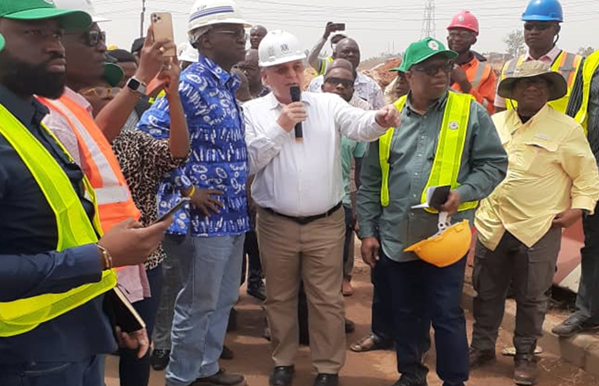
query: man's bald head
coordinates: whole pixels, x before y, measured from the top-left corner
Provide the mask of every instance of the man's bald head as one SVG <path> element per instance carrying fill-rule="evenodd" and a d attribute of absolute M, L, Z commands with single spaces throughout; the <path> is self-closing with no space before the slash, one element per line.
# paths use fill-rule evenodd
<path fill-rule="evenodd" d="M 264 26 L 260 25 L 254 25 L 250 30 L 250 40 L 251 48 L 254 49 L 258 49 L 259 45 L 262 40 L 266 35 L 268 31 L 267 30 Z"/>
<path fill-rule="evenodd" d="M 333 53 L 333 59 L 339 59 L 339 58 L 348 60 L 354 67 L 356 71 L 360 63 L 360 51 L 359 46 L 355 40 L 350 38 L 345 38 L 338 42 Z"/>
<path fill-rule="evenodd" d="M 259 51 L 256 49 L 248 49 L 246 53 L 245 62 L 258 65 L 259 61 Z"/>
<path fill-rule="evenodd" d="M 327 66 L 327 72 L 325 73 L 325 77 L 331 70 L 339 68 L 344 69 L 350 72 L 351 72 L 355 79 L 355 71 L 354 67 L 351 62 L 345 59 L 339 58 L 340 59 L 336 59 Z"/>

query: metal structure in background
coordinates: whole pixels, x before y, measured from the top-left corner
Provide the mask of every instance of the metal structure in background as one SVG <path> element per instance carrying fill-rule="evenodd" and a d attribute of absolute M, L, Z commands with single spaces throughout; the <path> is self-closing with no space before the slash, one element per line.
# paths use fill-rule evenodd
<path fill-rule="evenodd" d="M 425 0 L 425 5 L 423 17 L 423 23 L 421 33 L 421 39 L 428 37 L 435 37 L 435 32 L 436 28 L 435 21 L 435 4 L 434 0 Z"/>
<path fill-rule="evenodd" d="M 146 0 L 142 0 L 142 8 L 140 18 L 140 35 L 138 36 L 142 37 L 145 36 L 144 22 L 145 18 L 146 4 Z"/>

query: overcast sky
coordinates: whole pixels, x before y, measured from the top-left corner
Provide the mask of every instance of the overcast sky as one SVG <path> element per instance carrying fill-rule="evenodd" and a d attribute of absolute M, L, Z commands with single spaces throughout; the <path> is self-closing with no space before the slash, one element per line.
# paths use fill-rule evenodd
<path fill-rule="evenodd" d="M 322 34 L 327 21 L 346 22 L 347 34 L 357 40 L 360 45 L 363 60 L 383 52 L 401 52 L 413 41 L 420 39 L 425 0 L 369 0 L 365 1 L 349 0 L 298 0 L 236 0 L 247 21 L 254 24 L 261 24 L 270 29 L 284 29 L 295 34 L 306 48 L 310 48 Z M 522 29 L 521 15 L 529 0 L 506 0 L 502 1 L 484 0 L 473 1 L 455 0 L 435 0 L 435 11 L 436 37 L 445 42 L 446 32 L 445 28 L 454 14 L 466 8 L 478 17 L 481 27 L 481 32 L 475 49 L 481 52 L 495 51 L 501 52 L 505 51 L 504 37 L 515 29 Z M 561 0 L 565 17 L 558 46 L 570 51 L 577 51 L 581 46 L 599 48 L 599 0 Z M 129 49 L 133 39 L 139 36 L 140 26 L 140 15 L 142 0 L 93 0 L 97 13 L 112 20 L 101 24 L 108 34 L 108 43 Z M 188 15 L 194 0 L 146 0 L 146 28 L 151 11 L 168 11 L 173 13 L 177 43 L 185 41 Z"/>

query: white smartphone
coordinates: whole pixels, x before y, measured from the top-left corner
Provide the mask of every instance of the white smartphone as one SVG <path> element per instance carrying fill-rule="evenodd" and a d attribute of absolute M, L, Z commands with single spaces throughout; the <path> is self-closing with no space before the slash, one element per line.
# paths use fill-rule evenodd
<path fill-rule="evenodd" d="M 176 212 L 181 209 L 190 202 L 190 198 L 186 197 L 182 197 L 180 201 L 165 213 L 157 219 L 154 223 L 157 223 L 163 221 Z"/>

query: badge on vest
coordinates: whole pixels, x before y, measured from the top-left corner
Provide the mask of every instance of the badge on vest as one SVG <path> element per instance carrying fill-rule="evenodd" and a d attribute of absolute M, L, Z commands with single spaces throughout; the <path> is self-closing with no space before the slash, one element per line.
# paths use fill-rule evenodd
<path fill-rule="evenodd" d="M 459 123 L 456 121 L 451 121 L 448 126 L 450 130 L 457 130 L 459 127 Z"/>

